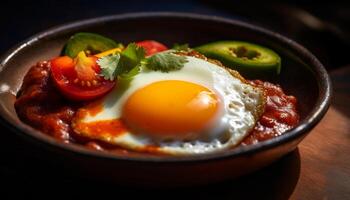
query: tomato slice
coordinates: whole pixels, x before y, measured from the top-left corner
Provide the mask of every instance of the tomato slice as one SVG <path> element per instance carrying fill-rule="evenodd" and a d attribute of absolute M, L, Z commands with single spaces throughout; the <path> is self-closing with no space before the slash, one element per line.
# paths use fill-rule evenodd
<path fill-rule="evenodd" d="M 80 101 L 87 100 L 91 100 L 96 98 L 102 96 L 111 90 L 115 85 L 115 81 L 105 80 L 103 77 L 99 76 L 100 68 L 96 62 L 98 57 L 90 56 L 88 57 L 84 54 L 85 55 L 79 54 L 75 60 L 67 56 L 58 57 L 51 60 L 51 71 L 52 77 L 57 87 L 64 96 L 71 100 Z"/>
<path fill-rule="evenodd" d="M 149 56 L 159 52 L 161 52 L 169 49 L 164 45 L 156 41 L 152 40 L 145 40 L 136 43 L 137 45 L 143 47 L 146 51 L 146 56 Z"/>

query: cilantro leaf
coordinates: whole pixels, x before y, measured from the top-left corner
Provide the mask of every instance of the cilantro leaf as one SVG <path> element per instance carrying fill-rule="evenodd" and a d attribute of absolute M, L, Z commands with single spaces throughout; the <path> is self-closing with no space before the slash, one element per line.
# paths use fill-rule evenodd
<path fill-rule="evenodd" d="M 98 60 L 97 62 L 101 68 L 101 75 L 107 80 L 113 80 L 118 76 L 122 75 L 129 76 L 133 76 L 137 74 L 139 70 L 138 69 L 134 70 L 132 69 L 137 68 L 138 68 L 142 65 L 140 65 L 141 61 L 145 58 L 145 51 L 142 47 L 138 47 L 135 43 L 132 43 L 128 45 L 126 49 L 119 54 L 112 55 L 103 57 Z M 132 71 L 132 73 L 128 72 Z"/>
<path fill-rule="evenodd" d="M 135 67 L 127 73 L 125 73 L 120 75 L 120 78 L 125 79 L 129 79 L 133 77 L 139 73 L 141 69 L 140 70 L 140 65 L 136 66 L 138 67 Z"/>
<path fill-rule="evenodd" d="M 125 50 L 121 52 L 121 54 L 117 69 L 117 75 L 120 75 L 124 73 L 128 73 L 130 71 L 135 67 L 140 64 L 141 60 L 143 60 L 145 57 L 145 52 L 144 48 L 138 46 L 134 43 L 130 43 Z"/>
<path fill-rule="evenodd" d="M 173 49 L 179 51 L 187 51 L 189 48 L 189 44 L 185 43 L 186 44 L 181 44 L 175 43 L 172 48 Z"/>
<path fill-rule="evenodd" d="M 97 60 L 97 64 L 101 67 L 101 72 L 100 74 L 107 80 L 111 80 L 112 82 L 116 76 L 115 72 L 119 62 L 120 58 L 120 54 L 115 54 L 113 55 L 105 56 Z"/>
<path fill-rule="evenodd" d="M 150 69 L 155 71 L 170 72 L 168 71 L 178 70 L 182 68 L 186 62 L 188 62 L 186 57 L 173 54 L 172 51 L 165 51 L 153 55 L 153 56 L 146 58 L 145 66 Z"/>
<path fill-rule="evenodd" d="M 174 70 L 178 70 L 182 68 L 186 62 L 188 62 L 186 57 L 184 56 L 174 54 L 177 50 L 170 50 L 158 53 L 146 58 L 145 57 L 145 52 L 144 48 L 138 46 L 134 43 L 132 43 L 127 46 L 127 48 L 119 54 L 105 56 L 97 60 L 97 62 L 101 68 L 100 76 L 101 75 L 107 80 L 113 80 L 117 77 L 128 79 L 134 76 L 139 73 L 141 67 L 146 67 L 152 70 L 157 71 L 168 72 Z"/>

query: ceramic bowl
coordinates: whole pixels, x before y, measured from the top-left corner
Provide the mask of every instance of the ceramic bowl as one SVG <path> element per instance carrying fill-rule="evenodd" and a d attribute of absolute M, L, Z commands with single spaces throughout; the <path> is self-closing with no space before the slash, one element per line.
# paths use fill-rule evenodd
<path fill-rule="evenodd" d="M 193 185 L 210 183 L 230 179 L 252 172 L 269 164 L 295 149 L 302 140 L 322 118 L 328 109 L 331 93 L 330 79 L 325 69 L 315 56 L 299 44 L 279 34 L 245 22 L 217 17 L 182 13 L 135 13 L 97 18 L 79 21 L 56 27 L 35 35 L 10 50 L 1 58 L 0 75 L 0 109 L 1 123 L 10 131 L 15 133 L 29 144 L 33 145 L 40 149 L 40 156 L 55 163 L 74 174 L 104 180 L 108 180 L 122 184 L 160 186 Z M 282 68 L 280 76 L 276 79 L 270 81 L 280 84 L 287 94 L 295 95 L 298 100 L 298 108 L 301 118 L 299 125 L 281 136 L 253 145 L 236 148 L 215 154 L 185 157 L 154 157 L 146 155 L 135 157 L 122 156 L 91 150 L 78 145 L 66 144 L 61 143 L 21 122 L 18 118 L 14 109 L 15 96 L 28 69 L 38 61 L 49 59 L 58 55 L 67 39 L 73 34 L 80 31 L 100 33 L 123 43 L 148 39 L 160 41 L 170 46 L 174 43 L 189 43 L 190 47 L 218 40 L 243 40 L 269 47 L 277 52 L 282 57 Z"/>

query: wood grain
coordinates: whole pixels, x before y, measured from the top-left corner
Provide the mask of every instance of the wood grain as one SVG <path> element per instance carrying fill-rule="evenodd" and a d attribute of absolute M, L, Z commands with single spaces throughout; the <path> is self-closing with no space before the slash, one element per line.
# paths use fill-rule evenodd
<path fill-rule="evenodd" d="M 334 90 L 332 105 L 324 118 L 312 132 L 299 146 L 299 150 L 301 157 L 301 167 L 299 180 L 291 199 L 350 199 L 350 65 L 349 67 L 338 70 L 331 73 Z"/>

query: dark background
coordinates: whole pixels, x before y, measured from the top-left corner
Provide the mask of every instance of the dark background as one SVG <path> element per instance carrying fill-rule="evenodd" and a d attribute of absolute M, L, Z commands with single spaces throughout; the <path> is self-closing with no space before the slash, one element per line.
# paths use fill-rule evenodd
<path fill-rule="evenodd" d="M 262 26 L 283 34 L 295 40 L 308 48 L 321 60 L 330 72 L 349 65 L 350 29 L 350 4 L 333 1 L 326 3 L 312 3 L 312 1 L 281 1 L 277 3 L 246 1 L 205 0 L 173 1 L 145 1 L 129 0 L 121 1 L 105 0 L 95 1 L 91 0 L 59 1 L 40 0 L 32 1 L 1 1 L 0 24 L 0 55 L 17 43 L 38 32 L 43 31 L 48 28 L 72 21 L 106 15 L 134 12 L 169 11 L 185 12 L 214 15 L 243 20 Z M 251 175 L 249 179 L 243 178 L 238 180 L 205 187 L 163 191 L 140 189 L 127 188 L 103 183 L 94 182 L 90 180 L 57 173 L 49 163 L 37 167 L 45 170 L 41 173 L 26 165 L 30 163 L 41 163 L 31 157 L 26 155 L 25 149 L 22 143 L 13 138 L 13 144 L 10 148 L 1 148 L 0 171 L 0 197 L 21 198 L 43 196 L 47 194 L 62 198 L 67 197 L 95 196 L 100 197 L 111 194 L 115 194 L 114 198 L 120 198 L 120 195 L 128 195 L 132 197 L 150 197 L 160 199 L 165 199 L 170 197 L 183 198 L 211 198 L 236 197 L 240 199 L 259 197 L 263 200 L 268 196 L 278 199 L 286 199 L 291 194 L 298 179 L 298 166 L 291 171 L 286 170 L 285 165 L 300 165 L 298 150 L 269 167 Z M 285 188 L 278 184 L 282 181 L 278 178 L 271 181 L 269 186 L 264 186 L 264 181 L 277 173 L 281 178 L 289 177 L 290 184 Z M 269 187 L 277 188 L 282 187 L 281 192 L 275 194 L 276 190 Z M 65 192 L 72 193 L 67 196 Z"/>
<path fill-rule="evenodd" d="M 243 1 L 207 0 L 162 0 L 155 1 L 127 0 L 120 1 L 112 0 L 74 0 L 70 1 L 66 0 L 57 1 L 49 0 L 21 1 L 9 0 L 1 1 L 0 23 L 1 27 L 0 36 L 1 40 L 0 53 L 8 49 L 20 41 L 36 33 L 44 30 L 50 27 L 77 20 L 106 15 L 134 12 L 171 11 L 197 13 L 214 15 L 244 20 L 252 23 L 257 24 L 281 33 L 301 43 L 314 53 L 325 64 L 327 68 L 335 68 L 348 63 L 347 55 L 350 44 L 350 3 L 331 1 L 324 3 L 308 1 L 279 1 L 279 3 L 269 3 L 269 1 L 255 1 L 247 0 Z"/>

